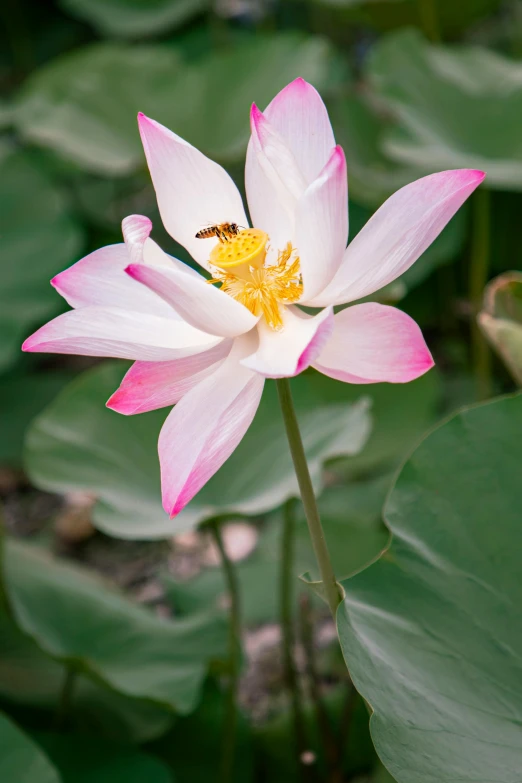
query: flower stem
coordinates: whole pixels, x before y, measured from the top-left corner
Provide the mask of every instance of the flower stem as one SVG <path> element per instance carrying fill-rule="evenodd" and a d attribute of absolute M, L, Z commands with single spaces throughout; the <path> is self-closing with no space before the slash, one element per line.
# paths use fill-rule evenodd
<path fill-rule="evenodd" d="M 489 276 L 490 236 L 490 206 L 489 191 L 481 187 L 473 195 L 472 202 L 473 210 L 472 241 L 469 284 L 469 294 L 472 311 L 471 335 L 472 360 L 476 385 L 476 393 L 479 400 L 488 398 L 491 393 L 491 353 L 485 338 L 478 327 L 477 316 L 481 308 L 484 290 Z"/>
<path fill-rule="evenodd" d="M 316 558 L 319 568 L 328 604 L 334 620 L 341 598 L 330 557 L 319 514 L 296 414 L 291 391 L 289 378 L 282 378 L 276 380 L 279 399 L 287 436 L 311 538 Z"/>
<path fill-rule="evenodd" d="M 223 741 L 220 779 L 222 783 L 229 783 L 233 780 L 238 712 L 238 693 L 240 666 L 241 634 L 240 600 L 238 579 L 235 568 L 227 553 L 221 533 L 219 521 L 214 520 L 210 527 L 214 540 L 219 551 L 230 599 L 229 622 L 229 676 L 226 709 L 223 727 Z"/>
<path fill-rule="evenodd" d="M 67 718 L 70 712 L 73 693 L 77 677 L 77 673 L 72 667 L 68 666 L 65 671 L 63 682 L 61 689 L 58 703 L 53 723 L 56 730 L 63 729 Z"/>
<path fill-rule="evenodd" d="M 310 597 L 303 594 L 299 600 L 301 637 L 305 658 L 306 671 L 308 676 L 310 690 L 318 729 L 325 755 L 330 778 L 334 773 L 337 753 L 336 744 L 336 738 L 322 696 L 320 678 L 317 666 L 315 651 L 314 626 Z"/>
<path fill-rule="evenodd" d="M 298 675 L 294 660 L 295 638 L 293 616 L 294 603 L 292 586 L 294 558 L 295 518 L 295 501 L 291 498 L 284 507 L 280 580 L 280 614 L 282 633 L 282 644 L 284 673 L 286 684 L 291 696 L 296 750 L 299 768 L 301 755 L 307 750 L 307 740 Z"/>
<path fill-rule="evenodd" d="M 425 35 L 431 43 L 440 43 L 441 38 L 440 26 L 436 6 L 437 0 L 418 0 L 418 8 L 420 20 L 420 25 Z"/>

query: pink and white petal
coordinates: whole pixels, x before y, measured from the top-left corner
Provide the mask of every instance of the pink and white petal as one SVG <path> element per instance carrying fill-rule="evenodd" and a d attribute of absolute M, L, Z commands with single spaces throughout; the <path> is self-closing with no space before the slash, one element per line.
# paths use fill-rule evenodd
<path fill-rule="evenodd" d="M 155 292 L 173 307 L 191 325 L 208 333 L 223 337 L 234 337 L 249 331 L 254 327 L 259 319 L 255 316 L 243 305 L 224 292 L 209 283 L 200 275 L 195 276 L 181 271 L 175 266 L 170 269 L 149 266 L 145 264 L 133 264 L 126 269 L 129 275 Z"/>
<path fill-rule="evenodd" d="M 252 133 L 247 152 L 245 174 L 245 183 L 252 224 L 268 233 L 272 247 L 283 248 L 293 235 L 296 203 L 306 189 L 306 183 L 291 152 L 254 103 L 251 112 L 251 129 Z"/>
<path fill-rule="evenodd" d="M 181 320 L 167 319 L 159 316 L 107 307 L 85 307 L 62 314 L 42 327 L 24 342 L 22 349 L 27 352 L 38 352 L 159 361 L 177 359 L 207 350 L 219 342 L 219 338 L 213 338 Z"/>
<path fill-rule="evenodd" d="M 266 109 L 264 114 L 292 152 L 307 184 L 312 183 L 326 164 L 336 143 L 326 108 L 319 94 L 312 85 L 301 78 L 297 78 L 278 93 Z"/>
<path fill-rule="evenodd" d="M 312 299 L 324 289 L 333 278 L 341 263 L 348 239 L 348 192 L 346 162 L 343 150 L 339 145 L 333 151 L 326 165 L 318 177 L 307 189 L 297 205 L 296 217 L 295 240 L 298 254 L 300 258 L 304 289 L 301 299 L 302 303 Z"/>
<path fill-rule="evenodd" d="M 259 344 L 256 351 L 242 360 L 242 365 L 268 378 L 292 377 L 302 372 L 310 366 L 320 354 L 333 330 L 334 317 L 332 308 L 326 308 L 312 318 L 295 307 L 286 307 L 283 313 L 284 328 L 280 331 L 274 331 L 263 320 L 258 323 Z"/>
<path fill-rule="evenodd" d="M 247 337 L 236 340 L 229 356 L 218 369 L 184 396 L 169 415 L 161 431 L 158 445 L 160 458 L 163 504 L 165 511 L 172 517 L 179 513 L 221 466 L 237 447 L 250 425 L 258 407 L 265 380 L 259 375 L 243 367 L 238 361 L 244 353 L 243 344 L 251 340 Z"/>
<path fill-rule="evenodd" d="M 154 362 L 136 361 L 125 375 L 119 387 L 105 405 L 110 408 L 124 415 L 136 414 L 176 404 L 181 398 L 205 378 L 215 372 L 222 363 L 230 351 L 232 344 L 230 340 L 223 340 L 217 345 L 206 351 L 176 360 Z"/>
<path fill-rule="evenodd" d="M 379 382 L 404 383 L 411 381 L 427 372 L 434 364 L 419 327 L 408 315 L 396 308 L 375 303 L 365 303 L 349 307 L 335 315 L 333 333 L 313 365 L 319 372 L 341 381 L 358 384 Z"/>
<path fill-rule="evenodd" d="M 247 221 L 240 193 L 233 181 L 223 168 L 178 136 L 157 122 L 139 113 L 138 118 L 140 132 L 163 223 L 171 236 L 182 245 L 202 266 L 206 267 L 210 252 L 217 239 L 197 240 L 194 235 L 206 225 L 232 221 L 246 227 Z"/>
<path fill-rule="evenodd" d="M 440 172 L 420 179 L 400 189 L 383 204 L 349 245 L 337 274 L 326 288 L 308 304 L 319 306 L 349 302 L 367 296 L 393 281 L 407 270 L 431 244 L 468 197 L 484 179 L 485 174 L 480 171 L 463 169 Z"/>
<path fill-rule="evenodd" d="M 129 257 L 126 245 L 122 243 L 104 247 L 91 253 L 53 278 L 51 283 L 72 307 L 79 308 L 90 306 L 102 306 L 123 308 L 142 313 L 161 315 L 168 318 L 177 318 L 170 307 L 155 294 L 137 283 L 124 272 L 129 263 Z"/>

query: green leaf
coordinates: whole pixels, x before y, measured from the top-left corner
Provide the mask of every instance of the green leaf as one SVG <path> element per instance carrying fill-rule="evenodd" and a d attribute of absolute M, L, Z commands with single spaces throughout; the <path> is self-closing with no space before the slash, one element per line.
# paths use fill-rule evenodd
<path fill-rule="evenodd" d="M 46 752 L 61 774 L 63 783 L 146 783 L 173 783 L 173 777 L 170 771 L 160 760 L 126 745 L 120 745 L 96 738 L 81 736 L 38 733 L 34 736 Z"/>
<path fill-rule="evenodd" d="M 0 157 L 0 233 L 2 244 L 1 262 L 2 280 L 0 295 L 0 370 L 4 369 L 19 357 L 21 344 L 31 329 L 62 310 L 62 300 L 49 284 L 49 279 L 79 256 L 83 239 L 81 229 L 71 216 L 63 196 L 28 154 L 21 152 Z"/>
<path fill-rule="evenodd" d="M 325 489 L 319 500 L 319 509 L 335 572 L 340 577 L 353 573 L 366 565 L 380 553 L 388 540 L 388 533 L 381 521 L 382 506 L 390 483 L 388 476 L 376 480 Z M 242 616 L 245 624 L 251 626 L 278 621 L 280 610 L 279 588 L 281 567 L 281 537 L 283 528 L 281 514 L 277 513 L 262 527 L 256 549 L 250 557 L 235 564 L 242 597 Z M 226 605 L 227 589 L 222 570 L 216 567 L 209 568 L 193 579 L 180 582 L 165 574 L 161 580 L 176 612 L 183 615 L 212 608 L 223 609 Z M 317 573 L 317 566 L 303 509 L 300 503 L 296 510 L 295 539 L 295 575 L 308 570 Z"/>
<path fill-rule="evenodd" d="M 519 469 L 522 459 L 522 395 L 498 399 L 460 412 L 429 435 L 406 462 L 384 511 L 393 536 L 390 548 L 375 564 L 343 584 L 348 595 L 338 613 L 338 630 L 344 654 L 356 686 L 373 710 L 371 721 L 372 736 L 379 755 L 399 783 L 471 783 L 479 780 L 491 783 L 515 783 L 522 767 L 522 632 L 519 618 L 522 595 L 520 569 L 522 486 Z"/>
<path fill-rule="evenodd" d="M 395 191 L 417 178 L 417 169 L 391 161 L 382 151 L 382 141 L 384 130 L 389 124 L 363 97 L 356 94 L 333 100 L 328 105 L 332 123 L 338 143 L 343 146 L 349 168 L 348 174 L 350 191 L 350 198 L 372 209 L 379 205 Z M 353 238 L 354 233 L 351 227 L 350 233 Z"/>
<path fill-rule="evenodd" d="M 71 707 L 68 723 L 87 733 L 100 735 L 116 741 L 144 742 L 154 739 L 167 731 L 174 719 L 172 712 L 151 702 L 126 696 L 109 689 L 80 674 L 75 683 L 71 699 Z M 41 650 L 31 638 L 22 633 L 5 613 L 0 612 L 0 695 L 3 701 L 14 705 L 34 708 L 56 714 L 67 669 Z"/>
<path fill-rule="evenodd" d="M 20 95 L 15 119 L 18 129 L 28 140 L 51 149 L 88 170 L 99 174 L 126 175 L 146 166 L 136 123 L 136 113 L 141 111 L 174 130 L 211 157 L 226 161 L 239 161 L 244 155 L 249 135 L 249 111 L 252 100 L 264 107 L 280 89 L 299 74 L 312 81 L 319 87 L 336 81 L 336 73 L 343 74 L 340 62 L 327 42 L 321 39 L 288 34 L 249 37 L 227 50 L 208 54 L 195 64 L 184 64 L 178 52 L 166 45 L 134 46 L 112 43 L 94 44 L 61 57 L 31 76 Z"/>
<path fill-rule="evenodd" d="M 0 778 L 7 783 L 61 783 L 61 779 L 57 771 L 43 752 L 36 744 L 2 713 L 0 713 L 0 745 L 2 752 L 0 759 Z"/>
<path fill-rule="evenodd" d="M 397 466 L 425 433 L 427 428 L 434 423 L 440 398 L 440 378 L 434 370 L 409 384 L 399 384 L 345 385 L 344 393 L 347 402 L 357 399 L 361 393 L 370 398 L 373 424 L 369 439 L 360 453 L 342 462 L 343 471 L 350 477 L 362 475 L 378 470 L 388 470 Z M 336 470 L 340 469 L 341 465 L 336 465 Z"/>
<path fill-rule="evenodd" d="M 105 408 L 105 401 L 118 385 L 122 375 L 121 364 L 107 363 L 84 374 L 70 385 L 33 424 L 27 439 L 27 469 L 37 486 L 60 492 L 76 489 L 87 489 L 96 493 L 98 500 L 93 516 L 94 523 L 104 531 L 120 537 L 148 539 L 168 537 L 218 514 L 258 514 L 277 507 L 287 499 L 299 493 L 278 405 L 275 384 L 268 383 L 260 406 L 253 423 L 239 447 L 185 510 L 171 521 L 161 508 L 157 439 L 160 428 L 165 418 L 165 410 L 127 418 Z M 360 392 L 352 396 L 353 406 L 341 401 L 348 397 L 348 386 L 315 374 L 304 380 L 298 379 L 294 382 L 296 402 L 311 472 L 317 491 L 322 488 L 322 464 L 331 457 L 358 453 L 366 442 L 370 428 L 367 400 L 361 398 Z M 325 403 L 322 396 L 330 393 L 330 399 Z"/>
<path fill-rule="evenodd" d="M 18 467 L 22 462 L 23 444 L 26 430 L 34 417 L 55 398 L 57 394 L 71 379 L 71 375 L 59 372 L 51 373 L 40 373 L 12 374 L 0 376 L 0 431 L 2 435 L 0 442 L 0 464 L 5 463 Z"/>
<path fill-rule="evenodd" d="M 517 383 L 522 386 L 522 272 L 508 272 L 491 281 L 486 289 L 484 301 L 484 307 L 478 317 L 480 326 L 493 346 L 502 358 Z"/>
<path fill-rule="evenodd" d="M 143 607 L 132 603 L 98 579 L 80 569 L 58 562 L 35 548 L 7 539 L 4 565 L 6 585 L 12 610 L 20 628 L 56 659 L 112 689 L 128 696 L 146 698 L 180 713 L 188 713 L 196 706 L 210 660 L 224 655 L 226 650 L 226 625 L 220 617 L 203 615 L 188 620 L 168 621 L 160 619 Z"/>
<path fill-rule="evenodd" d="M 316 0 L 322 4 L 335 8 L 341 13 L 346 22 L 357 23 L 370 26 L 380 30 L 389 30 L 410 25 L 420 25 L 422 21 L 422 11 L 421 6 L 424 0 Z M 446 37 L 455 37 L 464 31 L 474 22 L 490 15 L 499 7 L 501 0 L 461 0 L 457 3 L 452 0 L 427 0 L 433 4 L 437 24 Z"/>
<path fill-rule="evenodd" d="M 522 191 L 522 144 L 518 129 L 522 112 L 522 92 L 519 88 L 522 77 L 522 64 L 480 47 L 462 46 L 430 46 L 416 30 L 405 30 L 385 37 L 375 47 L 369 60 L 368 75 L 380 98 L 396 114 L 398 125 L 385 134 L 383 145 L 387 155 L 404 165 L 415 166 L 423 173 L 460 167 L 482 169 L 487 172 L 486 187 Z"/>
<path fill-rule="evenodd" d="M 209 680 L 206 685 L 201 703 L 191 715 L 178 719 L 171 732 L 150 746 L 149 750 L 164 760 L 174 772 L 175 783 L 208 783 L 217 779 L 217 772 L 222 754 L 223 738 L 223 729 L 226 718 L 226 694 L 213 680 Z M 237 717 L 235 742 L 234 769 L 229 783 L 254 783 L 254 765 L 251 730 L 248 722 L 241 712 Z"/>
<path fill-rule="evenodd" d="M 103 34 L 119 38 L 140 38 L 158 33 L 162 35 L 169 29 L 181 25 L 209 7 L 209 0 L 149 0 L 60 0 L 60 4 L 66 12 L 90 23 Z"/>

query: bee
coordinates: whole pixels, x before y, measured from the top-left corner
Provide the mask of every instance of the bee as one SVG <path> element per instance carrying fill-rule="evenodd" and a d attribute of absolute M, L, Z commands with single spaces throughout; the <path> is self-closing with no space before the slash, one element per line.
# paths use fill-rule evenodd
<path fill-rule="evenodd" d="M 217 237 L 221 243 L 225 243 L 235 236 L 239 235 L 240 227 L 235 223 L 230 223 L 226 222 L 215 225 L 210 225 L 196 233 L 195 237 L 199 239 Z"/>

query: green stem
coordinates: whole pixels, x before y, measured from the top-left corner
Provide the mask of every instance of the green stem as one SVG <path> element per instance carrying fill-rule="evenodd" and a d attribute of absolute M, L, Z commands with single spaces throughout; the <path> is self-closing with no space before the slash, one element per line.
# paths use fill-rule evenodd
<path fill-rule="evenodd" d="M 288 377 L 276 380 L 279 399 L 287 436 L 301 495 L 312 543 L 319 568 L 326 595 L 327 601 L 334 620 L 341 598 L 330 557 L 320 518 L 299 428 L 291 392 L 290 382 Z"/>
<path fill-rule="evenodd" d="M 418 0 L 418 8 L 420 20 L 420 25 L 425 35 L 431 43 L 441 43 L 441 34 L 439 20 L 436 5 L 438 0 Z"/>
<path fill-rule="evenodd" d="M 238 696 L 240 665 L 241 634 L 240 597 L 239 585 L 235 568 L 227 553 L 222 536 L 219 523 L 215 521 L 210 528 L 220 555 L 230 599 L 229 622 L 229 675 L 226 710 L 223 728 L 223 741 L 220 779 L 222 783 L 229 783 L 233 781 L 238 712 Z"/>
<path fill-rule="evenodd" d="M 488 190 L 480 187 L 475 193 L 472 199 L 473 212 L 472 239 L 469 285 L 469 294 L 472 311 L 471 334 L 472 361 L 474 369 L 477 399 L 485 399 L 491 395 L 491 355 L 489 347 L 478 326 L 477 317 L 482 305 L 484 291 L 489 275 L 490 237 L 490 202 Z"/>
<path fill-rule="evenodd" d="M 67 667 L 65 673 L 58 703 L 54 719 L 54 726 L 56 730 L 63 729 L 67 718 L 70 713 L 73 693 L 76 681 L 77 675 L 76 671 L 71 667 Z"/>
<path fill-rule="evenodd" d="M 289 500 L 284 507 L 284 513 L 282 537 L 282 549 L 280 579 L 280 610 L 282 634 L 282 648 L 285 680 L 291 697 L 298 767 L 301 768 L 300 758 L 307 748 L 306 733 L 298 675 L 294 660 L 295 638 L 293 616 L 294 600 L 292 587 L 293 579 L 295 532 L 295 500 Z"/>
<path fill-rule="evenodd" d="M 323 748 L 330 777 L 334 773 L 337 753 L 336 740 L 322 696 L 320 679 L 316 660 L 315 649 L 314 628 L 311 604 L 309 596 L 303 594 L 299 600 L 301 637 L 305 658 L 306 672 L 308 676 L 311 697 L 313 702 L 317 725 Z"/>

